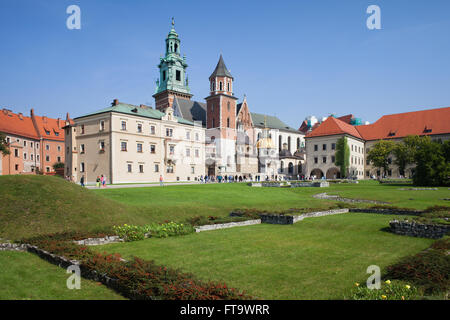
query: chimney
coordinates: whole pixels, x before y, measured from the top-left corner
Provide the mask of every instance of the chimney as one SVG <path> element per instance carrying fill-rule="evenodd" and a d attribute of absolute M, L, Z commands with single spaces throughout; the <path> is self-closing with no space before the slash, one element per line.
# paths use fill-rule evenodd
<path fill-rule="evenodd" d="M 117 106 L 119 104 L 119 100 L 118 99 L 114 99 L 112 106 L 113 104 L 113 106 Z"/>
<path fill-rule="evenodd" d="M 58 116 L 57 121 L 58 130 L 59 129 L 61 129 L 61 125 L 60 122 L 61 120 Z"/>
<path fill-rule="evenodd" d="M 34 111 L 33 107 L 30 111 L 30 116 L 33 117 L 34 115 Z"/>

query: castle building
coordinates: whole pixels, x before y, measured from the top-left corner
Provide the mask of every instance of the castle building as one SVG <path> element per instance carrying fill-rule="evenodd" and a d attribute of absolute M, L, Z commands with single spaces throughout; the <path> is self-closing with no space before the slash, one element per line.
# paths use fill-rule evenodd
<path fill-rule="evenodd" d="M 39 172 L 46 174 L 55 174 L 53 166 L 56 163 L 62 163 L 65 161 L 64 152 L 64 121 L 60 119 L 54 119 L 43 116 L 39 116 L 35 115 L 34 110 L 30 110 L 29 118 L 21 113 L 15 114 L 11 110 L 3 108 L 0 112 L 0 132 L 4 134 L 10 151 L 10 155 L 3 155 L 1 159 L 1 174 L 5 175 L 14 174 L 35 174 Z"/>
<path fill-rule="evenodd" d="M 350 150 L 350 170 L 344 175 L 358 179 L 369 178 L 374 176 L 379 177 L 384 173 L 367 161 L 367 156 L 370 149 L 380 140 L 389 140 L 398 142 L 410 135 L 429 136 L 434 140 L 444 141 L 450 139 L 450 107 L 395 114 L 385 115 L 372 124 L 362 125 L 352 125 L 346 117 L 337 118 L 329 117 L 306 134 L 306 176 L 320 178 L 325 177 L 329 179 L 344 177 L 335 163 L 336 144 L 338 139 L 345 136 Z M 400 172 L 398 167 L 394 165 L 394 156 L 391 156 L 389 169 L 387 173 L 387 177 L 412 176 L 414 172 L 414 166 L 406 167 L 406 172 Z"/>
<path fill-rule="evenodd" d="M 290 127 L 275 117 L 250 112 L 246 97 L 239 104 L 233 90 L 234 77 L 229 73 L 222 55 L 209 78 L 209 93 L 204 102 L 192 100 L 186 71 L 187 67 L 186 57 L 181 55 L 181 42 L 172 21 L 171 29 L 165 41 L 165 54 L 158 65 L 160 77 L 156 82 L 156 89 L 154 94 L 155 108 L 143 105 L 135 106 L 114 100 L 111 106 L 89 114 L 74 118 L 72 123 L 66 123 L 66 175 L 71 176 L 78 182 L 83 175 L 87 183 L 94 183 L 98 175 L 106 175 L 108 183 L 125 183 L 158 181 L 161 175 L 165 181 L 193 181 L 201 176 L 238 175 L 247 177 L 261 175 L 268 180 L 277 177 L 296 177 L 302 173 L 304 160 L 304 133 Z M 257 144 L 264 130 L 274 142 L 270 174 L 267 168 L 266 154 L 257 148 Z"/>

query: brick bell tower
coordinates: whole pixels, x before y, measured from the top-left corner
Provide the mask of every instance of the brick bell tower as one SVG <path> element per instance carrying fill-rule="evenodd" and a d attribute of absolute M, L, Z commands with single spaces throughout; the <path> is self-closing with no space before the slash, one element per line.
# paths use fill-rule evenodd
<path fill-rule="evenodd" d="M 237 98 L 233 95 L 233 77 L 227 68 L 221 55 L 214 71 L 209 78 L 210 84 L 210 95 L 205 98 L 207 105 L 207 117 L 206 122 L 207 130 L 206 134 L 210 139 L 210 141 L 214 141 L 216 149 L 216 173 L 232 173 L 236 172 L 236 105 Z"/>
<path fill-rule="evenodd" d="M 168 106 L 172 107 L 175 97 L 179 99 L 190 100 L 193 95 L 190 92 L 188 84 L 188 78 L 186 74 L 187 65 L 185 56 L 181 57 L 180 50 L 180 40 L 174 28 L 174 20 L 172 17 L 172 27 L 166 39 L 166 51 L 165 56 L 160 58 L 160 62 L 158 66 L 160 73 L 160 77 L 156 82 L 156 88 L 154 96 L 155 100 L 155 108 L 161 111 L 165 110 Z"/>

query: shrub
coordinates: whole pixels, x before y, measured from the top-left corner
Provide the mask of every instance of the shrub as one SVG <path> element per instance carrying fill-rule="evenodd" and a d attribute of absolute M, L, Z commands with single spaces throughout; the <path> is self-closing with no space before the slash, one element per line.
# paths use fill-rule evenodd
<path fill-rule="evenodd" d="M 360 285 L 359 283 L 355 283 L 355 287 L 352 291 L 350 295 L 350 299 L 355 300 L 411 300 L 416 299 L 420 296 L 419 292 L 417 288 L 406 283 L 398 281 L 392 281 L 388 280 L 380 284 L 382 285 L 380 289 L 370 289 L 365 286 Z"/>
<path fill-rule="evenodd" d="M 388 267 L 386 276 L 392 279 L 408 281 L 423 288 L 426 294 L 434 294 L 448 291 L 450 288 L 450 281 L 449 277 L 450 273 L 450 255 L 447 254 L 450 247 L 450 242 L 447 238 L 436 242 L 428 249 L 416 255 L 407 257 L 403 259 L 398 263 Z"/>
<path fill-rule="evenodd" d="M 126 241 L 136 241 L 145 239 L 147 237 L 155 237 L 162 238 L 172 236 L 183 235 L 188 234 L 194 232 L 194 228 L 190 225 L 183 224 L 179 224 L 174 222 L 170 222 L 163 224 L 152 224 L 141 226 L 129 225 L 125 224 L 122 226 L 118 226 L 112 227 L 118 236 Z"/>

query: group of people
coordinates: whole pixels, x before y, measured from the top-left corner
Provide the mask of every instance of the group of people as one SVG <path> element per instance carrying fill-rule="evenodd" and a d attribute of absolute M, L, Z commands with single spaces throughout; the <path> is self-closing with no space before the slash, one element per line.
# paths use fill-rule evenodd
<path fill-rule="evenodd" d="M 106 183 L 107 179 L 105 175 L 102 174 L 101 176 L 97 176 L 96 181 L 96 185 L 98 188 L 105 187 L 106 187 Z M 85 187 L 85 177 L 83 174 L 80 179 L 80 185 L 83 187 Z M 65 179 L 66 180 L 70 182 L 75 182 L 75 180 L 73 176 L 66 176 Z"/>

